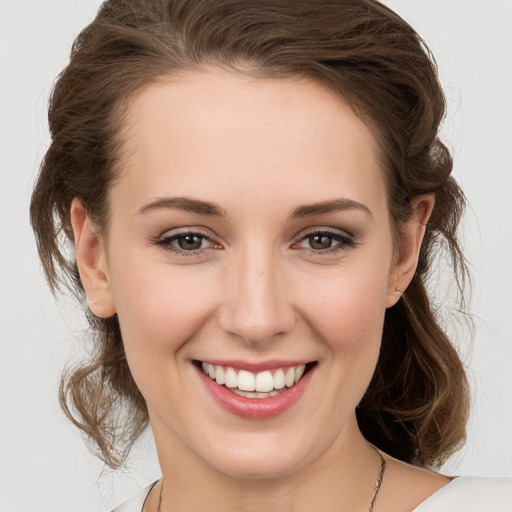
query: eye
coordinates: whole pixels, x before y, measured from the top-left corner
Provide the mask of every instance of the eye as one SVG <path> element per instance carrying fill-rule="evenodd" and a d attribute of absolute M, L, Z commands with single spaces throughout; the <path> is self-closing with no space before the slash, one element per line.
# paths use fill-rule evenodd
<path fill-rule="evenodd" d="M 201 249 L 206 241 L 205 237 L 201 235 L 195 234 L 185 234 L 174 238 L 171 243 L 175 244 L 181 249 L 187 251 L 192 251 Z"/>
<path fill-rule="evenodd" d="M 319 250 L 323 250 L 331 248 L 335 239 L 332 236 L 324 234 L 315 234 L 307 237 L 307 242 L 312 249 Z"/>
<path fill-rule="evenodd" d="M 355 242 L 349 234 L 339 231 L 332 231 L 324 230 L 311 232 L 302 237 L 295 246 L 299 248 L 308 249 L 314 253 L 329 253 L 355 246 Z"/>
<path fill-rule="evenodd" d="M 204 251 L 211 248 L 220 248 L 220 246 L 216 244 L 206 235 L 200 232 L 186 231 L 162 237 L 154 241 L 155 244 L 179 255 L 190 256 L 201 254 Z"/>

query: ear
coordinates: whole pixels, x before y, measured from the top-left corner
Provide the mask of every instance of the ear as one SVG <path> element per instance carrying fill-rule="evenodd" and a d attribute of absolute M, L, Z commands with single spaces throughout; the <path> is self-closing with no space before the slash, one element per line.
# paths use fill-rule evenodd
<path fill-rule="evenodd" d="M 427 223 L 432 212 L 435 202 L 434 195 L 425 195 L 419 196 L 412 202 L 412 214 L 409 220 L 401 226 L 400 233 L 400 243 L 390 272 L 386 307 L 392 307 L 400 298 L 402 292 L 407 288 L 411 281 L 417 268 L 421 246 L 425 232 Z"/>
<path fill-rule="evenodd" d="M 76 197 L 71 204 L 71 221 L 74 233 L 75 247 L 75 255 L 81 280 L 85 290 L 91 312 L 96 316 L 102 318 L 107 318 L 116 313 L 111 289 L 106 256 L 103 239 L 95 229 L 81 201 Z"/>

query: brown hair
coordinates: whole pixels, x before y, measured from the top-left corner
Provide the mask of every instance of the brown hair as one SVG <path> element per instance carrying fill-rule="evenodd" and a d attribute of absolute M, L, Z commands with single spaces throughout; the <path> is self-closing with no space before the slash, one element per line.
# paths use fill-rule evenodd
<path fill-rule="evenodd" d="M 427 226 L 417 271 L 401 301 L 386 313 L 381 354 L 374 377 L 356 412 L 362 432 L 372 443 L 401 460 L 422 465 L 440 465 L 463 441 L 468 411 L 468 388 L 463 365 L 434 313 L 425 287 L 433 259 L 443 245 L 449 252 L 457 284 L 461 292 L 467 270 L 455 233 L 466 201 L 451 175 L 452 157 L 437 136 L 445 105 L 433 57 L 417 33 L 399 16 L 375 0 L 107 0 L 94 21 L 76 38 L 69 63 L 56 83 L 50 102 L 49 119 L 52 141 L 44 159 L 32 198 L 31 219 L 46 276 L 54 292 L 66 284 L 84 304 L 84 295 L 74 256 L 68 257 L 73 238 L 70 222 L 70 204 L 77 196 L 101 230 L 108 226 L 108 190 L 122 163 L 122 134 L 124 109 L 137 91 L 164 75 L 187 69 L 203 69 L 213 65 L 268 77 L 304 77 L 318 81 L 339 93 L 371 128 L 378 142 L 388 185 L 389 206 L 395 232 L 410 215 L 412 200 L 420 194 L 435 194 L 434 211 Z M 63 375 L 59 396 L 66 415 L 92 440 L 96 453 L 111 467 L 119 466 L 148 422 L 146 405 L 131 376 L 124 353 L 117 315 L 107 319 L 94 318 L 85 306 L 95 343 L 91 358 Z"/>

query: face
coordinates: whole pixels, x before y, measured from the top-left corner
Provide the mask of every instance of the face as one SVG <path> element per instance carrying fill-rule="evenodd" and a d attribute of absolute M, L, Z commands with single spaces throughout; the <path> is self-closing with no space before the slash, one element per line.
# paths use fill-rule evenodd
<path fill-rule="evenodd" d="M 136 97 L 129 107 L 125 148 L 127 158 L 110 195 L 112 214 L 103 251 L 107 300 L 102 294 L 98 308 L 108 300 L 119 317 L 127 358 L 135 380 L 145 398 L 159 449 L 169 449 L 184 459 L 232 475 L 251 477 L 288 474 L 348 445 L 359 435 L 354 412 L 370 381 L 378 358 L 385 309 L 394 303 L 399 270 L 392 240 L 383 173 L 376 156 L 375 140 L 367 127 L 341 99 L 317 84 L 306 81 L 259 79 L 217 71 L 185 75 L 149 86 Z"/>

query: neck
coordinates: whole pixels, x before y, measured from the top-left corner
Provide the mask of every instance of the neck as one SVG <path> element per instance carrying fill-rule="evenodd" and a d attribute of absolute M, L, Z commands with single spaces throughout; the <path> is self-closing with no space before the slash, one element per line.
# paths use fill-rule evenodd
<path fill-rule="evenodd" d="M 279 510 L 283 512 L 308 512 L 312 510 L 346 510 L 366 512 L 379 474 L 380 464 L 379 454 L 364 440 L 357 427 L 341 436 L 318 457 L 292 472 L 287 472 L 264 478 L 257 475 L 229 475 L 207 464 L 181 444 L 172 441 L 172 436 L 166 435 L 153 425 L 164 482 L 160 512 L 199 510 L 212 511 L 223 510 L 227 512 L 243 510 L 247 512 L 266 510 Z"/>

